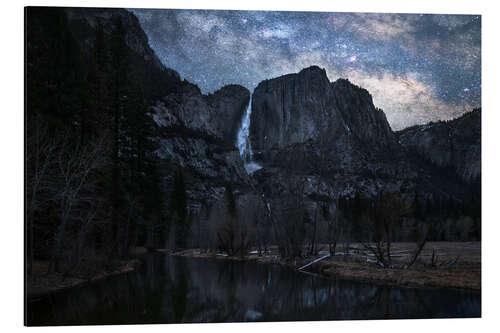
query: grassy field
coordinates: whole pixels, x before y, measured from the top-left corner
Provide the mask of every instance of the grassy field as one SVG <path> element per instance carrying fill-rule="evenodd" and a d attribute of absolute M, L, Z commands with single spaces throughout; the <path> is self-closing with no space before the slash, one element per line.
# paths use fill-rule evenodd
<path fill-rule="evenodd" d="M 427 242 L 424 247 L 416 263 L 409 268 L 402 268 L 409 260 L 416 247 L 415 243 L 393 243 L 391 251 L 393 264 L 396 268 L 382 268 L 377 265 L 373 255 L 366 251 L 363 244 L 352 243 L 347 246 L 342 245 L 337 247 L 336 255 L 326 258 L 307 267 L 305 271 L 316 273 L 327 277 L 338 278 L 393 285 L 420 287 L 450 287 L 477 290 L 481 290 L 481 242 Z M 245 257 L 229 257 L 220 253 L 207 253 L 195 248 L 175 253 L 174 255 L 193 257 L 211 257 L 229 260 L 252 260 L 262 263 L 272 263 L 284 265 L 297 269 L 328 253 L 327 246 L 323 246 L 316 257 L 281 260 L 276 247 L 271 247 L 269 252 L 260 256 L 254 250 Z M 434 252 L 434 265 L 431 264 Z"/>

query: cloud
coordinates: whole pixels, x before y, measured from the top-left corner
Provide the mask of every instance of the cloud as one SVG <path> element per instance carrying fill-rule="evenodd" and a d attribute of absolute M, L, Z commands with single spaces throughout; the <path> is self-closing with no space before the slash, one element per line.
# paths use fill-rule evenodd
<path fill-rule="evenodd" d="M 263 38 L 287 38 L 289 37 L 289 33 L 286 31 L 285 31 L 278 29 L 265 29 L 261 31 Z"/>
<path fill-rule="evenodd" d="M 336 31 L 343 33 L 347 32 L 355 34 L 362 39 L 369 42 L 394 43 L 402 49 L 416 56 L 421 56 L 463 67 L 469 70 L 477 66 L 481 55 L 480 34 L 480 16 L 466 15 L 397 14 L 359 13 L 336 13 L 331 16 L 330 23 Z"/>
<path fill-rule="evenodd" d="M 438 25 L 449 29 L 453 29 L 466 25 L 471 22 L 474 18 L 473 17 L 472 19 L 470 15 L 432 15 L 432 20 Z"/>
<path fill-rule="evenodd" d="M 403 19 L 398 14 L 356 13 L 338 13 L 333 15 L 331 22 L 337 30 L 346 30 L 352 32 L 354 32 L 367 39 L 371 39 L 385 41 L 395 38 L 402 38 L 410 39 L 412 38 L 411 33 L 415 31 L 415 29 L 411 24 L 411 20 L 407 18 Z"/>
<path fill-rule="evenodd" d="M 180 11 L 177 17 L 178 21 L 186 27 L 186 30 L 190 32 L 190 34 L 195 33 L 209 33 L 213 27 L 225 28 L 225 21 L 219 18 L 215 15 L 208 14 L 208 16 L 206 11 L 200 13 L 196 11 L 193 12 L 189 11 Z"/>
<path fill-rule="evenodd" d="M 280 25 L 273 27 L 268 28 L 264 28 L 261 32 L 261 36 L 264 38 L 277 38 L 284 39 L 289 38 L 291 37 L 293 33 L 291 28 L 283 24 L 280 24 Z"/>

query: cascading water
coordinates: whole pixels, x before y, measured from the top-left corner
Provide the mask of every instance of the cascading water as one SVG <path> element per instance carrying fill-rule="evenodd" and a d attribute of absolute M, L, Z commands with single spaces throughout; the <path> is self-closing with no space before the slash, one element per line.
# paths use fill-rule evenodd
<path fill-rule="evenodd" d="M 237 137 L 237 146 L 239 150 L 241 158 L 243 159 L 245 168 L 249 174 L 258 170 L 262 167 L 253 160 L 253 153 L 249 136 L 250 121 L 251 117 L 252 107 L 252 98 L 250 95 L 250 100 L 244 115 Z"/>

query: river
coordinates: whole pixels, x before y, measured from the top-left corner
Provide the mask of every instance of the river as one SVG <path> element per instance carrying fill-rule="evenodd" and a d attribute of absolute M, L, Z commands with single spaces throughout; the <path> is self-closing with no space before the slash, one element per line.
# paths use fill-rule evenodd
<path fill-rule="evenodd" d="M 80 325 L 158 323 L 186 323 L 264 321 L 337 320 L 408 318 L 438 318 L 479 317 L 481 313 L 481 297 L 479 292 L 451 289 L 420 289 L 383 286 L 337 279 L 327 279 L 275 265 L 210 259 L 198 259 L 168 256 L 161 254 L 149 254 L 142 257 L 144 264 L 138 271 L 110 277 L 104 280 L 27 302 L 27 325 Z"/>

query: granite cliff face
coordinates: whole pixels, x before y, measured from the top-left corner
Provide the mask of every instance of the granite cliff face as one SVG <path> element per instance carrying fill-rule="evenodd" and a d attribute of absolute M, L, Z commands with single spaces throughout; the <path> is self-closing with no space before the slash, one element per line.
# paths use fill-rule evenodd
<path fill-rule="evenodd" d="M 250 99 L 250 91 L 244 87 L 237 85 L 227 85 L 206 97 L 207 104 L 215 112 L 212 112 L 210 122 L 214 124 L 224 141 L 231 144 L 235 142 L 238 130 L 243 116 Z"/>
<path fill-rule="evenodd" d="M 155 105 L 151 107 L 153 116 L 156 122 L 161 126 L 170 128 L 179 127 L 199 132 L 222 141 L 229 146 L 234 146 L 238 127 L 249 100 L 250 94 L 248 90 L 242 86 L 236 85 L 227 86 L 223 87 L 211 95 L 203 95 L 197 86 L 189 83 L 185 83 L 175 91 L 156 101 Z"/>
<path fill-rule="evenodd" d="M 212 95 L 202 95 L 196 85 L 187 84 L 176 92 L 166 96 L 150 108 L 150 113 L 159 127 L 159 135 L 158 140 L 160 147 L 158 154 L 164 161 L 164 172 L 171 176 L 177 168 L 182 168 L 186 175 L 187 189 L 190 201 L 190 206 L 193 211 L 199 211 L 202 205 L 221 199 L 226 185 L 231 184 L 236 188 L 248 188 L 251 181 L 243 166 L 243 162 L 235 145 L 236 132 L 249 99 L 249 91 L 245 88 L 237 85 L 223 87 Z M 167 188 L 171 185 L 173 178 L 166 176 Z"/>
<path fill-rule="evenodd" d="M 480 182 L 481 172 L 481 109 L 476 109 L 454 120 L 411 127 L 398 132 L 399 142 L 411 153 L 429 162 L 439 168 L 452 170 L 462 181 L 469 183 Z"/>
<path fill-rule="evenodd" d="M 139 81 L 145 98 L 151 102 L 168 94 L 174 91 L 184 84 L 179 75 L 175 70 L 168 68 L 163 65 L 149 45 L 147 36 L 141 27 L 136 16 L 127 10 L 118 8 L 85 8 L 69 7 L 64 9 L 72 33 L 80 42 L 80 49 L 85 53 L 91 52 L 96 39 L 97 33 L 100 29 L 105 36 L 110 36 L 115 28 L 117 22 L 120 21 L 125 31 L 125 42 L 130 49 L 127 55 L 131 61 L 130 71 L 130 75 Z"/>
<path fill-rule="evenodd" d="M 347 127 L 348 132 L 355 136 L 363 145 L 368 145 L 373 149 L 385 149 L 395 145 L 395 138 L 389 124 L 383 111 L 375 107 L 371 96 L 367 90 L 354 85 L 347 80 L 343 79 L 339 79 L 330 85 L 333 92 L 336 110 L 339 110 Z"/>
<path fill-rule="evenodd" d="M 374 107 L 371 96 L 367 91 L 352 84 L 346 80 L 340 79 L 333 83 L 329 82 L 325 70 L 313 65 L 295 74 L 291 74 L 261 82 L 254 91 L 252 106 L 252 118 L 250 132 L 252 144 L 256 153 L 256 158 L 265 163 L 273 161 L 276 154 L 281 150 L 295 144 L 299 144 L 309 141 L 314 141 L 323 146 L 328 145 L 329 155 L 343 156 L 345 161 L 350 160 L 349 151 L 354 154 L 353 149 L 362 149 L 366 145 L 370 145 L 370 152 L 394 147 L 396 143 L 394 135 L 382 111 Z"/>
<path fill-rule="evenodd" d="M 272 149 L 281 149 L 291 144 L 304 142 L 310 139 L 317 139 L 328 132 L 335 132 L 345 126 L 338 110 L 332 107 L 333 95 L 325 71 L 317 67 L 311 67 L 296 74 L 290 74 L 275 79 L 262 81 L 256 88 L 253 95 L 250 133 L 252 144 L 255 151 L 264 151 Z"/>

